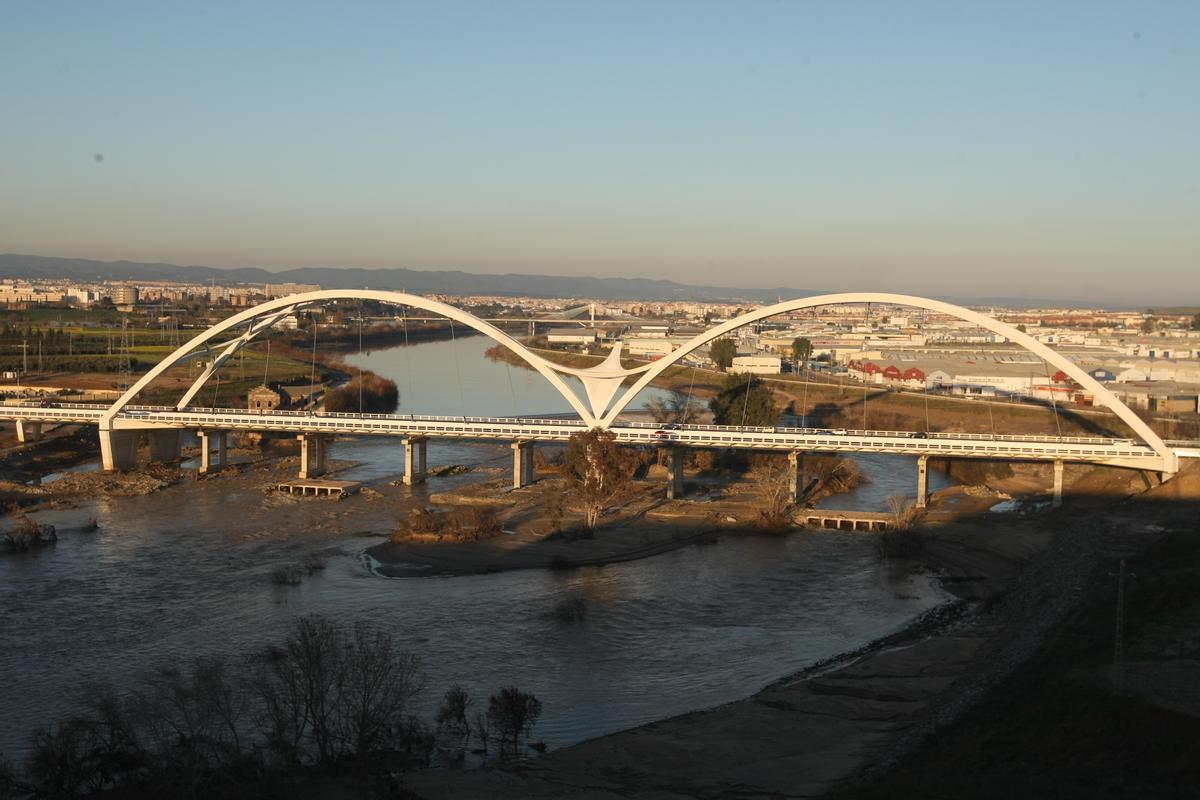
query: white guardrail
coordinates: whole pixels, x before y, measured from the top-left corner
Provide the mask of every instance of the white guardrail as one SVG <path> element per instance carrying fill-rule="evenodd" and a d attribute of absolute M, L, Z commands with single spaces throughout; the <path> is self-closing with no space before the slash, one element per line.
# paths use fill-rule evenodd
<path fill-rule="evenodd" d="M 883 452 L 1086 460 L 1146 458 L 1156 455 L 1148 446 L 1126 439 L 981 434 L 809 428 L 658 424 L 642 422 L 630 422 L 611 428 L 620 441 L 634 443 L 786 450 Z M 281 410 L 260 411 L 191 407 L 181 410 L 167 406 L 130 405 L 117 415 L 118 428 L 135 428 L 139 426 L 208 429 L 237 429 L 296 432 L 424 436 L 493 439 L 533 439 L 563 441 L 584 428 L 581 420 L 547 418 L 335 413 Z M 73 404 L 45 402 L 36 406 L 0 406 L 0 419 L 21 419 L 29 421 L 96 423 L 109 407 L 103 404 Z"/>

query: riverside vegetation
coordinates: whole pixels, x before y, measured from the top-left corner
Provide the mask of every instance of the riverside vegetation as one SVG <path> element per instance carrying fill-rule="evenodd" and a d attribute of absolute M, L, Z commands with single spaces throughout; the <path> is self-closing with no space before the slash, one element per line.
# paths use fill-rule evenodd
<path fill-rule="evenodd" d="M 82 709 L 32 733 L 29 753 L 20 769 L 0 759 L 0 798 L 48 797 L 67 798 L 109 793 L 125 798 L 202 797 L 239 787 L 256 791 L 297 776 L 342 776 L 347 779 L 396 781 L 395 772 L 411 768 L 460 765 L 473 736 L 481 745 L 474 752 L 486 762 L 492 742 L 498 758 L 518 758 L 542 711 L 540 699 L 514 686 L 503 687 L 488 699 L 486 711 L 468 717 L 474 701 L 462 686 L 451 686 L 432 725 L 413 712 L 428 683 L 419 655 L 407 651 L 391 636 L 363 622 L 347 628 L 321 616 L 298 617 L 283 642 L 238 660 L 202 656 L 184 668 L 170 664 L 147 673 L 130 693 L 120 693 L 106 685 L 84 685 L 81 690 Z"/>

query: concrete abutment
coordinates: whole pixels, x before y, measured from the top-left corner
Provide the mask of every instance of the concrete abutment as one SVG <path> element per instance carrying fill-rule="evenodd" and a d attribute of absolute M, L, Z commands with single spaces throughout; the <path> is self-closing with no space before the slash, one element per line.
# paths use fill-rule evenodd
<path fill-rule="evenodd" d="M 513 489 L 518 489 L 534 483 L 534 451 L 535 443 L 531 441 L 518 441 L 511 445 L 514 455 Z"/>
<path fill-rule="evenodd" d="M 326 455 L 327 439 L 324 435 L 318 434 L 302 433 L 297 436 L 300 446 L 300 456 L 299 479 L 305 480 L 323 475 L 326 471 Z"/>
<path fill-rule="evenodd" d="M 206 474 L 220 470 L 228 465 L 227 440 L 227 431 L 216 431 L 200 430 L 199 434 L 201 454 L 200 474 Z M 216 458 L 214 463 L 213 459 L 214 451 L 213 444 L 217 445 L 215 451 Z"/>
<path fill-rule="evenodd" d="M 151 462 L 164 462 L 169 463 L 181 461 L 181 431 L 176 429 L 148 430 L 147 435 L 149 441 L 150 457 Z"/>
<path fill-rule="evenodd" d="M 404 472 L 402 480 L 405 485 L 411 486 L 425 482 L 427 477 L 427 437 L 410 437 L 403 440 L 404 450 Z"/>
<path fill-rule="evenodd" d="M 42 438 L 42 423 L 17 419 L 15 423 L 18 440 L 21 444 L 35 442 Z"/>
<path fill-rule="evenodd" d="M 668 473 L 667 500 L 681 499 L 684 495 L 684 448 L 676 446 L 667 447 L 667 469 Z"/>
<path fill-rule="evenodd" d="M 135 469 L 137 465 L 137 450 L 140 431 L 134 430 L 108 430 L 100 429 L 99 434 L 103 470 L 110 472 L 119 471 L 129 471 Z"/>

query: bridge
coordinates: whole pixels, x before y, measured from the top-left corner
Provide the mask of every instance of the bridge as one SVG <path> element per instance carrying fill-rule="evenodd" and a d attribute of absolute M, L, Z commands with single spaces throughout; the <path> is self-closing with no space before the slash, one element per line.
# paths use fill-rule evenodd
<path fill-rule="evenodd" d="M 522 486 L 532 480 L 532 452 L 536 442 L 562 442 L 582 430 L 599 427 L 610 431 L 620 443 L 661 446 L 668 449 L 669 497 L 682 494 L 682 454 L 685 448 L 728 448 L 787 452 L 795 488 L 804 484 L 804 453 L 887 453 L 914 456 L 918 459 L 918 503 L 925 504 L 927 458 L 965 458 L 1051 462 L 1055 468 L 1054 496 L 1060 498 L 1064 463 L 1091 463 L 1158 472 L 1165 481 L 1178 472 L 1179 458 L 1200 456 L 1196 450 L 1169 445 L 1108 390 L 1071 361 L 1009 325 L 965 308 L 925 298 L 878 293 L 851 293 L 803 298 L 760 308 L 701 333 L 658 361 L 626 369 L 620 362 L 620 341 L 601 364 L 588 368 L 566 367 L 542 358 L 488 322 L 449 305 L 416 295 L 372 290 L 330 290 L 295 295 L 264 303 L 228 318 L 193 338 L 151 369 L 110 406 L 79 404 L 0 406 L 0 419 L 13 420 L 22 442 L 36 438 L 45 422 L 97 425 L 105 470 L 136 468 L 138 441 L 145 434 L 154 460 L 178 460 L 181 430 L 197 431 L 201 440 L 201 471 L 219 468 L 226 463 L 227 433 L 235 430 L 297 435 L 301 445 L 301 479 L 323 475 L 327 438 L 336 435 L 381 435 L 404 440 L 406 483 L 424 480 L 427 440 L 440 437 L 510 441 L 514 452 L 514 486 Z M 881 303 L 913 306 L 958 317 L 1005 336 L 1064 372 L 1122 419 L 1140 439 L 999 435 L 806 428 L 765 428 L 705 425 L 656 425 L 629 421 L 619 417 L 636 395 L 664 371 L 704 345 L 752 322 L 810 307 L 839 303 Z M 230 357 L 283 318 L 305 308 L 346 299 L 362 299 L 421 309 L 469 326 L 514 352 L 559 391 L 576 413 L 577 419 L 537 419 L 518 417 L 459 417 L 248 410 L 198 407 L 192 403 L 205 384 Z M 167 370 L 204 356 L 205 369 L 173 406 L 138 405 L 131 402 Z M 561 376 L 574 375 L 583 383 L 585 397 L 577 395 Z"/>
<path fill-rule="evenodd" d="M 424 481 L 426 442 L 431 438 L 514 441 L 514 486 L 522 486 L 531 481 L 531 446 L 538 442 L 566 442 L 572 435 L 588 429 L 582 420 L 514 417 L 484 417 L 335 413 L 277 410 L 258 410 L 130 405 L 114 419 L 115 430 L 148 433 L 154 460 L 173 460 L 179 458 L 179 431 L 190 430 L 200 433 L 203 473 L 225 466 L 226 433 L 237 431 L 268 432 L 298 435 L 302 446 L 301 478 L 323 475 L 327 437 L 338 435 L 392 436 L 404 441 L 407 483 Z M 723 448 L 784 452 L 789 454 L 868 453 L 905 455 L 918 457 L 918 496 L 923 498 L 925 466 L 928 457 L 991 459 L 1051 462 L 1057 466 L 1056 484 L 1061 493 L 1061 466 L 1068 461 L 1153 470 L 1159 465 L 1158 455 L 1148 446 L 1128 439 L 969 434 L 937 432 L 916 434 L 903 431 L 701 425 L 666 425 L 627 421 L 608 427 L 620 444 L 668 447 L 669 495 L 682 493 L 682 461 L 678 456 L 680 448 Z M 100 424 L 109 405 L 64 403 L 51 406 L 0 406 L 0 419 L 15 421 L 21 441 L 36 439 L 44 423 Z M 137 439 L 128 436 L 125 451 L 115 453 L 120 468 L 133 468 L 137 452 L 127 445 Z M 795 487 L 805 482 L 802 460 L 791 458 Z M 1180 455 L 1200 458 L 1200 449 L 1179 448 Z"/>

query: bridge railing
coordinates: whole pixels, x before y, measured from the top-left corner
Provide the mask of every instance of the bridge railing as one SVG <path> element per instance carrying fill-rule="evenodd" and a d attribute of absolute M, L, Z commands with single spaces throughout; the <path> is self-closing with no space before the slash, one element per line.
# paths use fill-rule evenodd
<path fill-rule="evenodd" d="M 837 437 L 843 440 L 856 438 L 956 440 L 1067 445 L 1132 446 L 1137 444 L 1132 440 L 1119 438 L 1042 436 L 1035 435 L 905 431 L 801 427 L 727 426 L 704 424 L 668 424 L 651 422 L 629 421 L 619 426 L 628 431 L 644 431 L 646 441 L 663 441 L 678 433 L 737 434 L 741 439 L 749 435 L 772 434 L 806 437 Z M 582 420 L 569 418 L 502 417 L 334 412 L 275 409 L 242 409 L 193 406 L 181 410 L 172 406 L 150 405 L 129 405 L 119 415 L 125 418 L 165 414 L 181 420 L 202 421 L 197 415 L 221 416 L 241 420 L 270 418 L 387 422 L 435 423 L 482 425 L 584 428 Z M 74 410 L 103 411 L 110 407 L 104 404 L 55 402 L 49 405 L 0 407 L 9 414 L 27 409 L 31 415 L 46 414 L 54 408 L 68 413 Z M 1195 446 L 1196 442 L 1180 440 L 1169 443 L 1176 446 Z"/>

